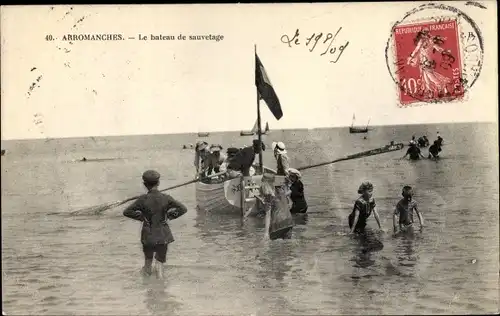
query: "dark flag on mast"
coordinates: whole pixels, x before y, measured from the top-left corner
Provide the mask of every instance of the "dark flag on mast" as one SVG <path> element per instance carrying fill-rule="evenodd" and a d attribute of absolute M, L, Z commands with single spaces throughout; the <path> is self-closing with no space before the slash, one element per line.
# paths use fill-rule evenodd
<path fill-rule="evenodd" d="M 276 94 L 268 76 L 263 65 L 260 60 L 257 54 L 255 54 L 256 62 L 256 66 L 255 83 L 259 94 L 259 98 L 264 100 L 275 117 L 278 121 L 283 115 L 283 114 L 279 100 Z"/>

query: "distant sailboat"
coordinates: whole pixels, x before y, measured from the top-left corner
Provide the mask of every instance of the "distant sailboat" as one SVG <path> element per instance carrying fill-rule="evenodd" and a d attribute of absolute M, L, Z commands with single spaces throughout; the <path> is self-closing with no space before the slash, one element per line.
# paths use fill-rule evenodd
<path fill-rule="evenodd" d="M 242 131 L 240 132 L 240 136 L 250 136 L 255 135 L 258 131 L 258 120 L 256 120 L 254 125 L 253 128 L 249 131 Z"/>
<path fill-rule="evenodd" d="M 264 132 L 263 130 L 262 134 L 268 134 L 270 133 L 269 124 L 270 123 L 266 122 L 266 126 Z"/>
<path fill-rule="evenodd" d="M 258 121 L 256 121 L 253 127 L 250 131 L 241 131 L 240 134 L 242 136 L 249 136 L 256 135 L 258 132 Z M 269 134 L 270 131 L 268 122 L 266 122 L 266 125 L 265 130 L 260 134 L 264 135 Z"/>
<path fill-rule="evenodd" d="M 356 127 L 354 126 L 355 120 L 355 114 L 353 114 L 353 117 L 352 124 L 349 128 L 349 132 L 352 133 L 367 133 L 368 131 L 368 127 L 370 120 L 368 120 L 366 127 Z"/>

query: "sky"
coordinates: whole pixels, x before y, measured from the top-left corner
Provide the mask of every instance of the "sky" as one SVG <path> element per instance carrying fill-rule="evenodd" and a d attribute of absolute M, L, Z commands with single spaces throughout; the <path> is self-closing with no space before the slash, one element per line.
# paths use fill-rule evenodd
<path fill-rule="evenodd" d="M 486 9 L 466 5 L 462 2 L 446 2 L 468 14 L 479 25 L 485 44 L 484 65 L 478 79 L 463 101 L 443 104 L 427 104 L 406 108 L 398 107 L 398 91 L 387 69 L 385 51 L 392 25 L 416 5 L 412 3 L 373 3 L 230 5 L 51 6 L 2 6 L 1 13 L 1 139 L 46 138 L 250 130 L 256 119 L 256 101 L 254 45 L 280 100 L 284 115 L 278 122 L 261 102 L 262 121 L 269 123 L 271 129 L 333 127 L 350 125 L 354 113 L 358 125 L 387 125 L 453 122 L 498 121 L 496 10 L 496 2 L 485 1 Z M 63 36 L 70 34 L 121 34 L 127 39 L 122 41 L 62 41 Z M 338 48 L 333 55 L 323 54 L 329 42 L 319 41 L 314 50 L 304 44 L 309 36 L 336 32 L 341 28 L 330 48 Z M 224 35 L 221 41 L 189 41 L 189 35 Z M 140 36 L 174 35 L 176 40 L 164 41 L 138 40 Z M 300 44 L 290 47 L 281 41 L 284 34 L 292 38 L 298 28 Z M 339 58 L 338 53 L 341 45 L 346 46 Z M 184 41 L 176 39 L 181 34 L 188 38 Z"/>

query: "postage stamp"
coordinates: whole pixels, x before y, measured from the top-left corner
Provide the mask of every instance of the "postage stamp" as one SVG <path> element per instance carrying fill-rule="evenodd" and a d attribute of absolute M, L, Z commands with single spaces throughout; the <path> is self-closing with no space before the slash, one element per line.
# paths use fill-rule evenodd
<path fill-rule="evenodd" d="M 430 102 L 440 100 L 462 98 L 464 91 L 461 79 L 462 65 L 460 58 L 459 39 L 456 21 L 447 21 L 445 22 L 430 22 L 418 24 L 401 25 L 394 29 L 395 46 L 396 52 L 395 56 L 399 67 L 396 74 L 399 85 L 399 101 L 403 106 L 420 100 Z"/>
<path fill-rule="evenodd" d="M 472 19 L 463 12 L 453 7 L 445 5 L 425 4 L 414 9 L 406 14 L 402 20 L 395 23 L 392 29 L 386 48 L 386 60 L 389 72 L 397 87 L 398 105 L 402 107 L 463 100 L 466 95 L 477 79 L 481 71 L 483 58 L 483 41 L 479 29 Z"/>

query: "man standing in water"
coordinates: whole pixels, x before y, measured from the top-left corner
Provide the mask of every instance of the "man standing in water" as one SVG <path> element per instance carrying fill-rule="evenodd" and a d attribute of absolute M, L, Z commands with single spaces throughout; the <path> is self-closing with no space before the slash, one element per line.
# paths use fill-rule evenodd
<path fill-rule="evenodd" d="M 405 155 L 400 159 L 404 159 L 404 158 L 409 155 L 411 160 L 418 160 L 421 158 L 419 157 L 425 158 L 422 154 L 420 149 L 415 143 L 411 143 Z"/>
<path fill-rule="evenodd" d="M 124 210 L 123 215 L 134 220 L 142 221 L 141 242 L 143 246 L 143 250 L 145 262 L 142 272 L 151 276 L 152 270 L 153 256 L 157 261 L 157 278 L 163 278 L 164 265 L 168 248 L 168 244 L 174 241 L 172 233 L 168 224 L 168 220 L 173 220 L 183 215 L 187 212 L 187 208 L 181 203 L 170 196 L 162 193 L 158 190 L 160 174 L 153 170 L 148 170 L 142 174 L 143 183 L 148 192 L 140 197 L 133 203 Z"/>
<path fill-rule="evenodd" d="M 433 159 L 435 160 L 439 159 L 439 153 L 441 150 L 441 149 L 437 140 L 429 147 L 429 153 L 428 157 L 429 159 Z"/>

